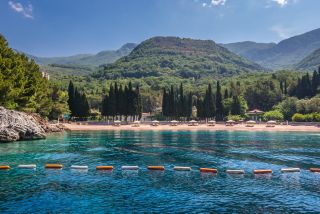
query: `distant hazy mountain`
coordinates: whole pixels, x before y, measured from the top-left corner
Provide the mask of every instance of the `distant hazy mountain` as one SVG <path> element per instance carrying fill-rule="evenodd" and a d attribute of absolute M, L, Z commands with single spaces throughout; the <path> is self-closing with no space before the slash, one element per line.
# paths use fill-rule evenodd
<path fill-rule="evenodd" d="M 72 56 L 64 57 L 38 57 L 30 55 L 28 55 L 29 57 L 34 59 L 38 64 L 43 65 L 55 64 L 58 65 L 77 65 L 94 66 L 98 66 L 102 64 L 106 64 L 111 63 L 124 56 L 128 55 L 136 46 L 136 44 L 132 43 L 127 43 L 117 50 L 109 50 L 100 52 L 94 55 L 88 54 L 80 54 Z"/>
<path fill-rule="evenodd" d="M 317 49 L 317 50 L 313 52 L 301 61 L 295 66 L 296 69 L 301 70 L 314 70 L 319 68 L 320 64 L 320 49 Z"/>
<path fill-rule="evenodd" d="M 121 58 L 114 63 L 107 65 L 97 73 L 96 72 L 95 77 L 104 78 L 131 77 L 138 77 L 169 75 L 179 76 L 183 78 L 188 78 L 192 77 L 197 78 L 210 76 L 213 77 L 230 76 L 245 73 L 260 71 L 266 71 L 262 67 L 239 56 L 210 40 L 204 40 L 184 39 L 176 37 L 155 37 L 145 41 L 140 44 L 127 56 Z"/>
<path fill-rule="evenodd" d="M 258 43 L 247 42 L 227 44 L 224 45 L 225 47 L 234 52 L 265 67 L 273 69 L 288 68 L 292 67 L 310 54 L 314 51 L 320 48 L 320 28 L 312 31 L 299 35 L 286 39 L 282 41 L 275 45 L 271 43 L 269 45 L 265 44 L 262 45 Z"/>
<path fill-rule="evenodd" d="M 239 55 L 249 59 L 254 58 L 255 55 L 257 51 L 265 50 L 273 47 L 276 46 L 276 43 L 258 43 L 250 41 L 245 41 L 243 42 L 238 42 L 234 43 L 222 44 L 221 45 L 231 51 Z"/>

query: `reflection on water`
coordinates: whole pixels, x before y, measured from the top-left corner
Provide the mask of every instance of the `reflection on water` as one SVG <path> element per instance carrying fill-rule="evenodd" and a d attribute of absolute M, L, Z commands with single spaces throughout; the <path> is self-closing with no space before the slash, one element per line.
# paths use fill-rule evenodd
<path fill-rule="evenodd" d="M 320 167 L 320 135 L 316 133 L 295 133 L 204 131 L 119 131 L 101 132 L 72 132 L 54 135 L 45 140 L 0 144 L 0 165 L 11 165 L 14 169 L 7 171 L 0 171 L 0 213 L 61 213 L 150 212 L 214 212 L 251 212 L 255 213 L 302 212 L 320 212 L 319 206 L 314 206 L 320 202 L 320 173 L 310 173 L 307 169 L 311 167 Z M 61 163 L 65 167 L 61 170 L 44 170 L 45 163 Z M 298 167 L 302 169 L 300 173 L 281 173 L 280 169 L 285 167 Z M 218 174 L 210 173 L 199 173 L 198 167 L 212 167 L 218 169 Z M 253 169 L 272 169 L 274 173 L 263 175 L 252 175 Z M 225 173 L 225 169 L 244 169 L 246 173 L 242 175 L 230 175 Z M 149 165 L 165 165 L 166 171 L 149 171 L 145 168 Z M 116 169 L 109 171 L 95 171 L 96 165 L 113 165 Z M 37 170 L 17 169 L 18 164 L 37 164 Z M 173 171 L 173 166 L 191 166 L 192 172 Z M 122 165 L 138 165 L 140 170 L 120 171 Z M 70 170 L 70 165 L 88 165 L 90 170 Z"/>

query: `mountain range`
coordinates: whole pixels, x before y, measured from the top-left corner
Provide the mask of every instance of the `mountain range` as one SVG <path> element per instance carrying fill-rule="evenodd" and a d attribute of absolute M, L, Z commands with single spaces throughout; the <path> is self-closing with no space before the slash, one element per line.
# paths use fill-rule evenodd
<path fill-rule="evenodd" d="M 320 48 L 320 28 L 319 28 L 300 35 L 295 36 L 281 41 L 277 44 L 273 43 L 266 43 L 244 42 L 225 44 L 223 46 L 236 53 L 248 59 L 261 65 L 261 66 L 275 70 L 279 69 L 294 68 L 306 57 L 316 50 Z M 320 61 L 317 63 L 320 64 Z"/>
<path fill-rule="evenodd" d="M 183 77 L 193 77 L 198 78 L 204 76 L 230 76 L 245 72 L 263 71 L 285 69 L 292 69 L 309 71 L 314 69 L 320 65 L 320 29 L 316 29 L 306 33 L 292 37 L 276 43 L 259 43 L 251 41 L 240 42 L 225 44 L 217 44 L 210 40 L 183 39 L 176 37 L 155 37 L 147 40 L 138 45 L 134 43 L 127 43 L 117 50 L 112 50 L 102 51 L 96 54 L 81 54 L 65 57 L 39 57 L 28 55 L 36 61 L 46 71 L 56 73 L 65 72 L 72 75 L 83 74 L 93 74 L 98 77 L 114 78 L 120 76 L 125 77 L 156 76 L 167 74 Z M 99 65 L 101 67 L 97 73 Z"/>
<path fill-rule="evenodd" d="M 137 45 L 138 44 L 132 43 L 127 43 L 117 50 L 110 50 L 102 51 L 96 54 L 80 54 L 71 56 L 63 57 L 38 57 L 26 54 L 31 58 L 34 59 L 38 64 L 43 65 L 48 65 L 52 64 L 59 65 L 69 65 L 94 66 L 98 66 L 102 64 L 106 64 L 111 63 L 124 56 L 128 55 Z"/>

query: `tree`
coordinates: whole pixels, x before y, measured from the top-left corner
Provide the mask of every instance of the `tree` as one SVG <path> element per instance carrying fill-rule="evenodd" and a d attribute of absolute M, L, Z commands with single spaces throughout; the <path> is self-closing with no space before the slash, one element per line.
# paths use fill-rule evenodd
<path fill-rule="evenodd" d="M 232 101 L 233 99 L 231 106 L 231 114 L 234 115 L 241 115 L 241 104 L 239 98 L 239 96 L 233 96 Z"/>
<path fill-rule="evenodd" d="M 272 110 L 274 111 L 269 111 L 264 113 L 263 117 L 265 121 L 273 120 L 282 121 L 283 121 L 284 117 L 284 115 L 278 110 Z"/>
<path fill-rule="evenodd" d="M 74 104 L 75 96 L 75 90 L 74 85 L 72 81 L 69 82 L 68 91 L 68 101 L 69 109 L 71 113 L 71 116 L 74 116 L 75 108 Z"/>
<path fill-rule="evenodd" d="M 224 112 L 223 107 L 222 98 L 220 82 L 218 81 L 217 82 L 216 100 L 216 120 L 221 121 L 219 120 L 223 120 L 224 116 Z M 239 85 L 240 87 L 240 84 Z"/>
<path fill-rule="evenodd" d="M 291 120 L 293 115 L 297 112 L 297 103 L 298 99 L 295 97 L 287 97 L 287 98 L 278 104 L 277 105 L 275 108 L 275 109 L 280 111 L 283 115 L 285 120 Z"/>
<path fill-rule="evenodd" d="M 51 111 L 52 103 L 49 84 L 47 80 L 40 71 L 39 67 L 34 60 L 29 60 L 24 54 L 20 54 L 8 47 L 8 44 L 4 37 L 0 34 L 0 105 L 9 109 L 13 109 L 32 113 L 34 112 L 39 113 L 42 117 L 47 117 Z"/>

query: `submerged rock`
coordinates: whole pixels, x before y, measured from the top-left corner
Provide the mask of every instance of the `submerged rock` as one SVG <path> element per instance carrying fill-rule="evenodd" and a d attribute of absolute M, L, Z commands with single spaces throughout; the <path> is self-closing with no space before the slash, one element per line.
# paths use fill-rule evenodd
<path fill-rule="evenodd" d="M 39 116 L 35 114 L 29 114 L 12 110 L 8 110 L 0 106 L 0 142 L 8 142 L 20 140 L 45 139 L 47 133 L 50 132 L 62 131 L 62 129 L 58 127 L 49 124 Z"/>

